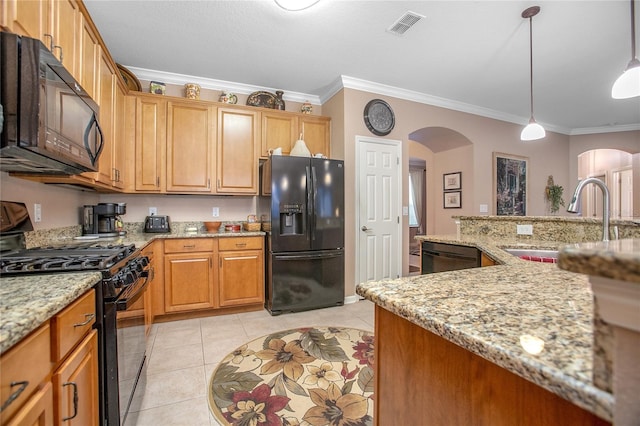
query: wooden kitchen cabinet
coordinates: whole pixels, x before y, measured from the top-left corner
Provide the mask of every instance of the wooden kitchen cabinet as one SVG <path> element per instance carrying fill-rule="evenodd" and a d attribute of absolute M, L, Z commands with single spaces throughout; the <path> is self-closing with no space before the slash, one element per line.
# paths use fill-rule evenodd
<path fill-rule="evenodd" d="M 81 13 L 78 14 L 80 39 L 79 44 L 79 74 L 75 77 L 91 98 L 95 100 L 99 103 L 99 78 L 100 68 L 99 70 L 101 48 L 97 34 L 92 26 L 92 22 Z"/>
<path fill-rule="evenodd" d="M 218 257 L 219 267 L 218 279 L 219 301 L 220 307 L 225 307 L 257 303 L 264 304 L 264 262 L 263 237 L 235 237 L 233 238 L 223 238 L 219 239 Z"/>
<path fill-rule="evenodd" d="M 0 357 L 0 396 L 3 409 L 0 413 L 0 424 L 40 424 L 53 425 L 53 399 L 51 393 L 51 384 L 48 377 L 53 366 L 51 359 L 51 338 L 49 321 L 31 333 Z M 35 419 L 43 419 L 47 421 L 38 423 L 34 421 L 30 423 L 25 421 Z M 4 408 L 11 395 L 16 395 L 15 399 Z"/>
<path fill-rule="evenodd" d="M 8 423 L 2 422 L 3 425 L 10 426 L 20 426 L 27 425 L 48 426 L 54 424 L 53 393 L 51 382 L 46 382 L 24 405 Z"/>
<path fill-rule="evenodd" d="M 56 371 L 52 378 L 54 390 L 55 410 L 55 425 L 98 426 L 100 417 L 98 395 L 99 390 L 98 375 L 98 349 L 97 330 L 92 330 L 82 341 L 78 346 L 65 360 Z"/>
<path fill-rule="evenodd" d="M 53 47 L 52 52 L 70 73 L 81 83 L 80 56 L 79 52 L 81 47 L 80 41 L 81 39 L 81 28 L 79 22 L 81 14 L 78 3 L 74 0 L 52 0 L 52 23 Z"/>
<path fill-rule="evenodd" d="M 284 113 L 280 111 L 274 112 L 269 112 L 263 111 L 261 114 L 261 127 L 262 135 L 260 156 L 267 159 L 270 151 L 279 147 L 282 148 L 282 154 L 289 155 L 294 143 L 299 138 L 298 125 L 298 115 Z"/>
<path fill-rule="evenodd" d="M 186 101 L 172 101 L 168 101 L 167 114 L 167 138 L 166 142 L 167 170 L 166 191 L 183 193 L 196 192 L 212 193 L 213 189 L 212 181 L 214 174 L 213 170 L 215 149 L 215 134 L 216 108 L 204 102 Z"/>
<path fill-rule="evenodd" d="M 215 288 L 215 277 L 217 270 L 216 256 L 217 252 L 217 245 L 213 238 L 194 238 L 190 239 L 167 239 L 164 243 L 164 287 L 165 313 L 185 312 L 213 308 L 217 307 Z"/>
<path fill-rule="evenodd" d="M 0 23 L 4 30 L 21 35 L 39 39 L 48 47 L 50 47 L 51 37 L 44 34 L 50 34 L 51 14 L 51 2 L 47 0 L 34 0 L 30 1 L 18 0 L 3 0 L 0 4 L 0 10 L 3 11 Z"/>
<path fill-rule="evenodd" d="M 143 192 L 162 192 L 165 187 L 165 154 L 167 101 L 156 96 L 136 96 L 135 121 L 135 190 Z"/>
<path fill-rule="evenodd" d="M 115 177 L 113 164 L 116 140 L 115 136 L 116 80 L 115 73 L 110 63 L 109 59 L 105 54 L 101 54 L 97 73 L 99 81 L 97 95 L 94 99 L 99 105 L 99 121 L 103 137 L 103 148 L 98 163 L 98 171 L 93 174 L 95 180 L 104 184 L 110 186 Z"/>
<path fill-rule="evenodd" d="M 157 284 L 156 279 L 157 264 L 155 255 L 156 251 L 155 241 L 142 248 L 141 253 L 142 256 L 147 256 L 149 260 L 148 277 L 146 278 L 148 281 L 143 297 L 139 298 L 133 305 L 125 311 L 118 312 L 118 319 L 123 318 L 137 318 L 144 317 L 145 330 L 145 334 L 149 336 L 154 319 L 153 302 L 154 295 Z"/>
<path fill-rule="evenodd" d="M 258 139 L 260 135 L 260 119 L 259 112 L 240 107 L 235 108 L 229 107 L 220 107 L 217 113 L 217 154 L 216 175 L 217 179 L 216 192 L 223 194 L 257 194 L 258 186 Z"/>
<path fill-rule="evenodd" d="M 330 141 L 331 135 L 330 118 L 326 117 L 302 114 L 299 118 L 299 134 L 301 134 L 305 143 L 312 155 L 319 153 L 321 153 L 330 159 Z"/>
<path fill-rule="evenodd" d="M 262 135 L 260 156 L 268 159 L 269 151 L 281 146 L 283 155 L 288 155 L 298 139 L 301 135 L 312 155 L 314 154 L 321 153 L 330 158 L 330 118 L 326 117 L 282 112 L 281 111 L 267 112 L 262 111 Z"/>

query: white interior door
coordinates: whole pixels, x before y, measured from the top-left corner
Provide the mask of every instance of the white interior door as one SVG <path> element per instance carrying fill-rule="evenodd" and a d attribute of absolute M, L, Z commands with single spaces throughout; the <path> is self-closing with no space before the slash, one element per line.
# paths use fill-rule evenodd
<path fill-rule="evenodd" d="M 402 256 L 400 216 L 401 196 L 400 163 L 400 141 L 395 141 L 361 137 L 356 138 L 357 205 L 358 258 L 358 282 L 396 278 L 400 276 L 400 268 Z"/>
<path fill-rule="evenodd" d="M 633 171 L 631 167 L 623 170 L 618 170 L 613 172 L 613 188 L 611 188 L 611 195 L 612 199 L 611 214 L 611 218 L 627 218 L 632 217 L 633 203 Z"/>

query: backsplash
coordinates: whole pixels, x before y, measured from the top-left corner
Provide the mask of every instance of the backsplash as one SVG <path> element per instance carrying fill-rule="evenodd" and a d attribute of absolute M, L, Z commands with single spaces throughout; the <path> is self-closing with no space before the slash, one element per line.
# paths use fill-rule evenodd
<path fill-rule="evenodd" d="M 460 221 L 460 234 L 466 236 L 480 236 L 527 241 L 531 240 L 575 243 L 602 240 L 602 219 L 539 216 L 457 216 L 453 218 Z M 625 220 L 610 220 L 611 234 L 610 239 L 614 239 L 614 230 L 617 226 L 618 234 L 618 239 L 635 238 L 640 238 L 640 222 Z M 517 225 L 531 225 L 533 229 L 532 235 L 517 235 Z"/>

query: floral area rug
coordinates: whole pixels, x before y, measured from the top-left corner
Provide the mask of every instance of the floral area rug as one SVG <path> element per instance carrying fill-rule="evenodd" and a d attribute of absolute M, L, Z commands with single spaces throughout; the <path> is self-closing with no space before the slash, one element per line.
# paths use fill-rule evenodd
<path fill-rule="evenodd" d="M 222 425 L 247 426 L 368 426 L 373 424 L 373 389 L 374 337 L 371 332 L 351 328 L 333 327 L 312 327 L 287 330 L 261 337 L 241 346 L 225 357 L 211 376 L 209 384 L 209 405 L 214 416 Z"/>

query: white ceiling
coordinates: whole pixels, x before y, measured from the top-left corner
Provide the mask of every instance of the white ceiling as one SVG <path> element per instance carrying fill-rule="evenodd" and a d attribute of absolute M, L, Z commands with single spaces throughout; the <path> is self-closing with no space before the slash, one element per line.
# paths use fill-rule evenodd
<path fill-rule="evenodd" d="M 128 67 L 141 78 L 172 82 L 198 81 L 205 87 L 249 93 L 255 90 L 284 90 L 284 99 L 323 102 L 341 87 L 350 87 L 475 113 L 518 123 L 527 123 L 529 116 L 529 21 L 521 17 L 521 11 L 537 3 L 542 10 L 533 20 L 534 110 L 536 119 L 549 130 L 572 134 L 617 130 L 640 129 L 640 98 L 613 100 L 610 95 L 611 87 L 631 58 L 630 2 L 626 0 L 582 1 L 374 1 L 322 0 L 311 8 L 298 12 L 285 12 L 271 0 L 253 1 L 121 1 L 83 0 L 116 62 Z M 401 37 L 385 31 L 407 10 L 426 16 Z M 640 47 L 640 16 L 636 16 L 636 44 Z M 636 15 L 640 15 L 640 5 L 636 5 Z"/>

